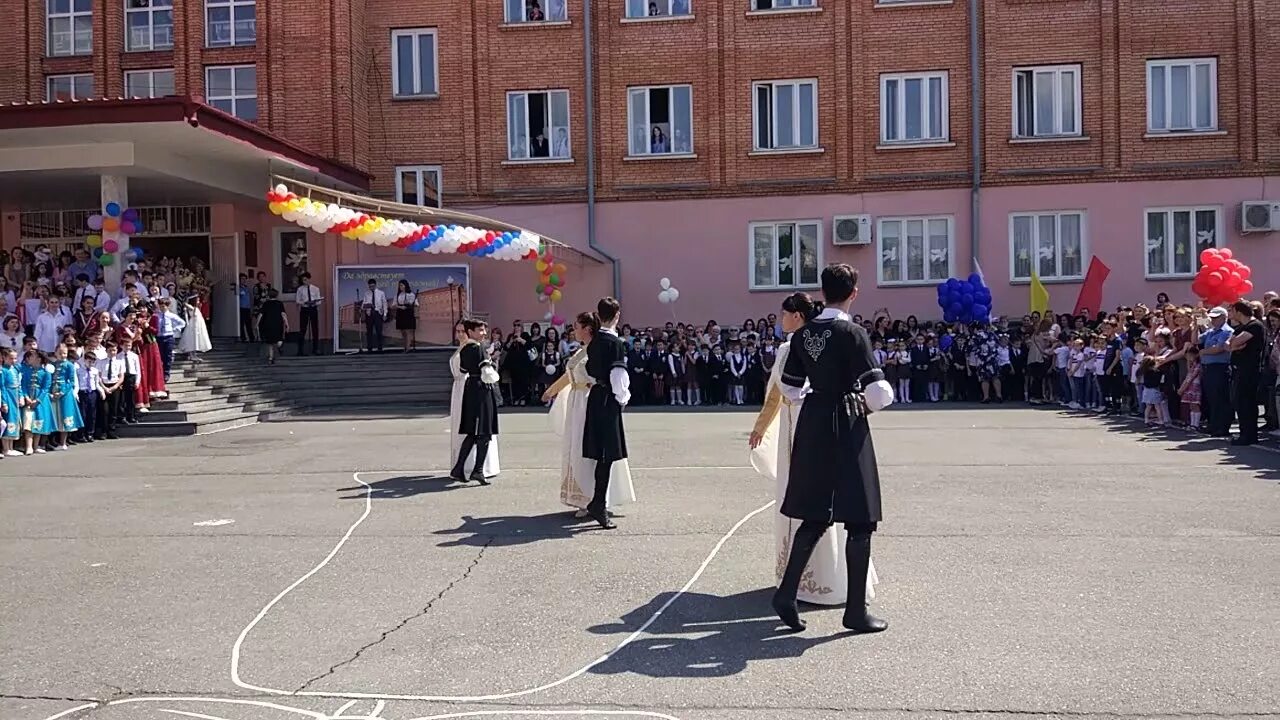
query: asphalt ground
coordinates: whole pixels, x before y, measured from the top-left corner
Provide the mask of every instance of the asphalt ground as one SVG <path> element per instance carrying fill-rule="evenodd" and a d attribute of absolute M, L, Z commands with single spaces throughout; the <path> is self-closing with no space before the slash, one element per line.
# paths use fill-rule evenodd
<path fill-rule="evenodd" d="M 638 504 L 622 507 L 615 532 L 574 520 L 558 502 L 558 450 L 542 416 L 524 413 L 502 417 L 502 474 L 490 487 L 449 483 L 447 422 L 440 417 L 326 418 L 266 424 L 195 438 L 100 443 L 63 454 L 0 460 L 0 609 L 0 719 L 208 720 L 610 717 L 691 720 L 789 720 L 990 717 L 1280 717 L 1280 454 L 1050 410 L 918 407 L 879 413 L 873 421 L 887 516 L 872 546 L 881 583 L 873 609 L 892 624 L 885 634 L 854 637 L 840 632 L 840 609 L 808 609 L 809 631 L 785 634 L 767 607 L 773 581 L 772 484 L 750 470 L 745 443 L 753 416 L 745 413 L 633 413 L 626 418 Z"/>

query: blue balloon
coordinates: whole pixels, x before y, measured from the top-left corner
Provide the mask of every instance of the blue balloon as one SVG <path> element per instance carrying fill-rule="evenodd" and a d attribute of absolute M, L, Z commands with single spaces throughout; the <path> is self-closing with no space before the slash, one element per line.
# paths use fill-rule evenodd
<path fill-rule="evenodd" d="M 946 285 L 953 290 L 958 290 L 961 285 L 961 281 L 955 278 L 951 278 L 946 281 Z"/>
<path fill-rule="evenodd" d="M 407 249 L 412 252 L 420 252 L 426 249 L 430 243 L 425 237 L 410 244 Z"/>
<path fill-rule="evenodd" d="M 121 212 L 121 209 L 119 204 L 115 202 L 109 202 L 104 206 L 105 214 L 114 218 L 119 216 Z"/>
<path fill-rule="evenodd" d="M 971 295 L 963 295 L 961 301 L 962 305 L 967 308 L 976 306 L 975 305 L 974 297 Z"/>
<path fill-rule="evenodd" d="M 961 316 L 964 311 L 964 307 L 961 303 L 957 302 L 949 305 L 947 309 L 948 311 L 957 316 Z"/>
<path fill-rule="evenodd" d="M 947 350 L 951 347 L 953 343 L 953 339 L 951 335 L 944 335 L 940 341 L 940 346 L 943 351 Z M 948 322 L 954 322 L 954 320 L 948 320 Z"/>
<path fill-rule="evenodd" d="M 141 260 L 145 255 L 143 248 L 139 247 L 135 247 L 131 246 L 130 251 L 134 253 L 135 260 Z M 141 228 L 139 221 L 135 221 L 135 225 L 139 228 L 139 232 Z"/>
<path fill-rule="evenodd" d="M 948 323 L 953 323 L 957 321 L 957 316 L 949 311 L 944 313 L 944 321 Z M 944 349 L 949 346 L 950 337 L 946 335 L 943 339 L 944 343 L 943 347 Z"/>
<path fill-rule="evenodd" d="M 943 296 L 948 292 L 949 288 L 946 282 L 942 282 L 937 285 L 936 289 L 939 296 Z"/>
<path fill-rule="evenodd" d="M 969 275 L 968 282 L 972 285 L 979 287 L 983 285 L 982 278 L 979 274 L 975 272 Z"/>
<path fill-rule="evenodd" d="M 983 305 L 973 305 L 971 308 L 971 312 L 975 321 L 986 321 L 990 311 L 988 307 Z"/>

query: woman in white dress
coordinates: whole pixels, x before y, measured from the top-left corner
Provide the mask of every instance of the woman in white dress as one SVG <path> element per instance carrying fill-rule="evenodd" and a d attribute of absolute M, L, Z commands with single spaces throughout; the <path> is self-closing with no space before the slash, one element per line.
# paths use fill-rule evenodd
<path fill-rule="evenodd" d="M 752 466 L 763 476 L 775 480 L 777 505 L 775 510 L 780 510 L 787 487 L 795 425 L 803 401 L 791 402 L 780 391 L 780 376 L 790 350 L 790 342 L 785 342 L 779 346 L 767 387 L 767 397 L 763 408 L 759 414 L 750 437 Z M 843 526 L 833 526 L 819 542 L 804 573 L 797 597 L 798 601 L 819 605 L 840 605 L 846 602 L 847 590 L 845 546 L 846 532 Z M 784 332 L 788 338 L 822 310 L 821 303 L 815 303 L 806 293 L 795 293 L 784 300 L 780 320 Z M 775 511 L 775 583 L 781 580 L 790 552 L 790 546 L 800 522 Z M 869 563 L 866 585 L 866 600 L 874 599 L 874 585 L 879 582 L 873 563 Z"/>
<path fill-rule="evenodd" d="M 198 306 L 199 296 L 191 295 L 184 301 L 187 323 L 180 337 L 177 350 L 191 359 L 199 362 L 198 354 L 207 352 L 213 348 L 205 320 Z"/>
<path fill-rule="evenodd" d="M 574 336 L 580 346 L 568 360 L 563 374 L 543 395 L 543 402 L 553 401 L 550 413 L 551 428 L 559 438 L 561 447 L 561 468 L 560 501 L 564 504 L 577 509 L 575 516 L 580 518 L 588 516 L 586 508 L 594 492 L 594 477 L 595 461 L 584 458 L 582 446 L 586 416 L 586 409 L 591 380 L 586 370 L 586 349 L 598 327 L 595 315 L 583 313 L 577 317 L 573 326 Z M 635 501 L 636 497 L 627 460 L 613 462 L 606 504 L 608 508 Z"/>
<path fill-rule="evenodd" d="M 454 327 L 455 340 L 458 350 L 450 357 L 449 366 L 453 379 L 451 395 L 449 436 L 450 440 L 450 459 L 458 458 L 464 436 L 456 432 L 460 421 L 467 374 L 462 371 L 459 354 L 462 346 L 467 342 L 468 337 L 462 323 L 458 322 Z M 498 436 L 493 435 L 484 462 L 483 473 L 485 478 L 495 478 L 500 472 L 500 466 L 498 448 Z M 473 449 L 464 463 L 464 476 L 469 476 L 475 466 L 475 450 Z"/>

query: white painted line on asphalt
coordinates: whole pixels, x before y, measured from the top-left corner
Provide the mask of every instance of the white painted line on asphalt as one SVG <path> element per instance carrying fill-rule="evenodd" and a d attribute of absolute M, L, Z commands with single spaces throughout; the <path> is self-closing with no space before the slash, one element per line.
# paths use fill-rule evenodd
<path fill-rule="evenodd" d="M 236 522 L 232 519 L 218 519 L 214 520 L 201 521 L 193 523 L 193 526 L 198 527 L 214 527 L 232 524 L 232 523 Z"/>
<path fill-rule="evenodd" d="M 326 714 L 265 701 L 209 697 L 178 696 L 174 697 L 152 697 L 142 697 L 126 698 L 106 703 L 110 706 L 138 703 L 175 702 L 204 702 L 218 704 L 243 705 L 262 707 L 305 716 L 317 720 L 330 720 L 329 716 Z M 59 715 L 45 720 L 55 720 Z"/>
<path fill-rule="evenodd" d="M 525 690 L 485 695 L 461 696 L 446 696 L 345 692 L 303 691 L 297 692 L 255 685 L 243 680 L 240 675 L 241 649 L 247 636 L 272 608 L 291 592 L 326 566 L 333 559 L 371 512 L 373 487 L 361 478 L 362 472 L 355 472 L 352 478 L 365 487 L 365 507 L 359 518 L 351 525 L 329 554 L 314 567 L 283 590 L 266 605 L 241 632 L 232 648 L 231 667 L 231 681 L 239 687 L 272 695 L 437 702 L 474 702 L 504 700 L 543 692 L 557 687 L 584 675 L 594 667 L 607 661 L 638 638 L 675 602 L 690 590 L 733 535 L 750 519 L 774 506 L 772 501 L 746 514 L 723 535 L 703 561 L 692 577 L 635 631 L 608 652 L 574 672 L 558 680 Z M 601 714 L 585 711 L 573 711 L 577 714 Z M 367 474 L 387 474 L 386 471 L 371 471 Z M 532 713 L 512 710 L 504 714 Z M 655 714 L 646 716 L 668 718 L 671 716 Z M 446 715 L 439 718 L 469 716 L 465 715 Z"/>
<path fill-rule="evenodd" d="M 98 707 L 99 703 L 95 702 L 80 705 L 60 712 L 44 719 L 45 720 L 57 720 L 79 711 Z"/>

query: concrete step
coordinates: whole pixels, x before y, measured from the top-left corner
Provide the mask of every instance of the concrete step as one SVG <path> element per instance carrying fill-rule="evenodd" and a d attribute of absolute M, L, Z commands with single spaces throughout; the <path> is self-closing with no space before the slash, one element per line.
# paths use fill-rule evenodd
<path fill-rule="evenodd" d="M 418 389 L 435 392 L 450 392 L 453 381 L 446 379 L 416 378 L 406 381 L 392 378 L 362 377 L 345 374 L 334 375 L 314 378 L 229 378 L 201 379 L 197 387 L 209 389 L 216 393 L 224 393 L 261 388 L 272 388 L 282 392 L 302 391 L 307 392 L 328 392 L 344 388 L 377 391 L 399 392 L 409 389 Z"/>
<path fill-rule="evenodd" d="M 234 409 L 220 412 L 194 413 L 181 420 L 151 419 L 152 412 L 142 417 L 142 421 L 135 425 L 120 425 L 117 433 L 123 437 L 166 437 L 192 435 L 250 425 L 258 422 L 258 413 L 245 411 L 241 409 Z"/>

